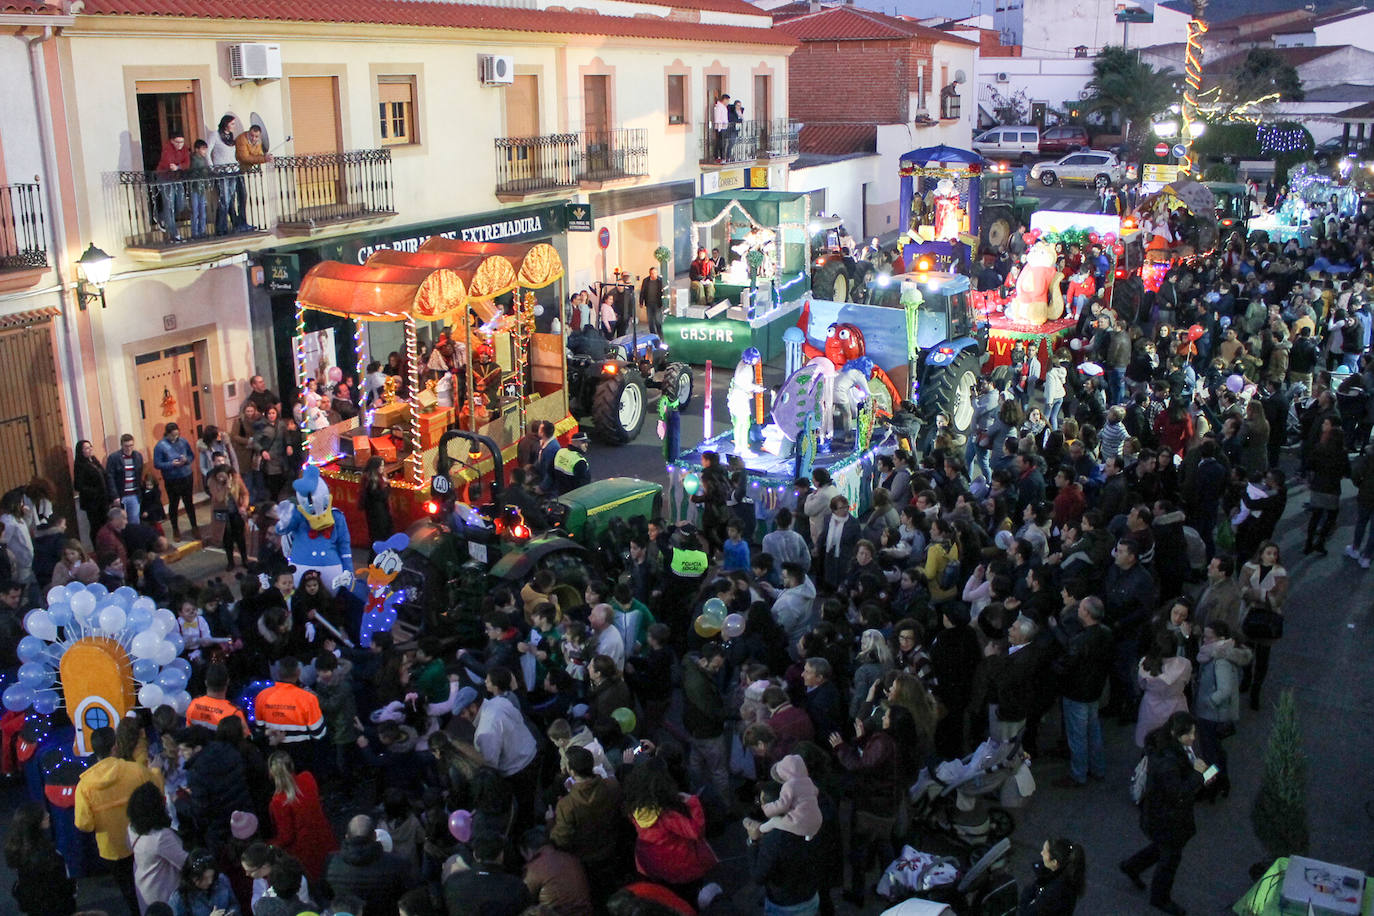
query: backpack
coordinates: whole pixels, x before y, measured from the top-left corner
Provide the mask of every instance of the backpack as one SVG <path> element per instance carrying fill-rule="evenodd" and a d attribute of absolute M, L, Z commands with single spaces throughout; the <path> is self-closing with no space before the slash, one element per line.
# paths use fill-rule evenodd
<path fill-rule="evenodd" d="M 1148 754 L 1141 757 L 1132 774 L 1130 785 L 1130 793 L 1132 802 L 1137 806 L 1141 806 L 1146 791 L 1148 776 Z"/>
<path fill-rule="evenodd" d="M 959 587 L 962 579 L 961 574 L 960 561 L 955 558 L 950 558 L 947 562 L 939 577 L 939 584 L 942 589 L 955 589 Z"/>

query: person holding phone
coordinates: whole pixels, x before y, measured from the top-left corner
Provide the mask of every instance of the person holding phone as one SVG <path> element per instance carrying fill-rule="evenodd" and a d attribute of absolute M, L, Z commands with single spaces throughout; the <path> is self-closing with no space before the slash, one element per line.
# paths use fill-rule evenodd
<path fill-rule="evenodd" d="M 1149 886 L 1151 906 L 1173 916 L 1183 916 L 1186 910 L 1172 899 L 1172 889 L 1184 847 L 1196 832 L 1194 806 L 1196 798 L 1208 781 L 1216 777 L 1216 770 L 1192 753 L 1197 734 L 1196 720 L 1190 713 L 1182 711 L 1172 714 L 1165 724 L 1149 734 L 1146 745 L 1148 759 L 1145 791 L 1141 801 L 1141 828 L 1151 842 L 1117 866 L 1139 890 L 1147 887 L 1140 874 L 1153 866 L 1155 870 Z"/>
<path fill-rule="evenodd" d="M 173 893 L 169 902 L 174 916 L 240 916 L 240 908 L 227 878 L 216 869 L 214 857 L 207 850 L 197 849 L 188 856 L 183 866 L 180 887 Z"/>

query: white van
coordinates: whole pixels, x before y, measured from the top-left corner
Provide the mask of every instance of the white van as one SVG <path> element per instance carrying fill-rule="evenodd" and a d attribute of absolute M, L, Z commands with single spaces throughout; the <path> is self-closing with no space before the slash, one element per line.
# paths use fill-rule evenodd
<path fill-rule="evenodd" d="M 993 159 L 1017 159 L 1023 162 L 1029 162 L 1038 156 L 1040 140 L 1040 129 L 1034 125 L 1007 125 L 989 129 L 975 138 L 972 145 L 976 152 Z"/>

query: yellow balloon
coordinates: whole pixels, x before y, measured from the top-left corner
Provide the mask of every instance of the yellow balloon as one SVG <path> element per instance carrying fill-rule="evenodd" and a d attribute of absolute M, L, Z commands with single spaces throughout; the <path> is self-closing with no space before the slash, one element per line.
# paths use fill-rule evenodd
<path fill-rule="evenodd" d="M 700 636 L 706 639 L 711 639 L 718 635 L 721 629 L 721 623 L 708 618 L 706 614 L 702 614 L 695 619 L 694 626 L 695 632 Z"/>

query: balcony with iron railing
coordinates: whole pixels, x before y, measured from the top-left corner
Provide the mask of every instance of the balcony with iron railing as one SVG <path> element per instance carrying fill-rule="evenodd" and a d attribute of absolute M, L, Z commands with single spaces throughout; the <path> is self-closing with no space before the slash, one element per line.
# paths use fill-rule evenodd
<path fill-rule="evenodd" d="M 119 226 L 126 246 L 137 258 L 158 260 L 167 253 L 188 247 L 220 244 L 275 232 L 281 235 L 304 235 L 336 225 L 384 219 L 395 216 L 390 149 L 377 149 L 305 156 L 276 157 L 260 167 L 218 166 L 196 177 L 180 172 L 124 171 L 112 174 L 107 182 L 111 212 Z"/>
<path fill-rule="evenodd" d="M 645 129 L 619 129 L 556 134 L 521 138 L 495 137 L 496 177 L 496 196 L 503 201 L 515 201 L 538 195 L 555 194 L 581 188 L 596 189 L 610 182 L 640 177 L 647 174 L 647 136 Z"/>
<path fill-rule="evenodd" d="M 734 123 L 724 130 L 716 130 L 711 123 L 702 124 L 700 164 L 708 166 L 743 164 L 764 160 L 785 159 L 798 156 L 801 122 L 788 119 L 748 120 Z"/>
<path fill-rule="evenodd" d="M 0 272 L 37 271 L 47 267 L 46 230 L 40 185 L 36 182 L 0 186 Z"/>

